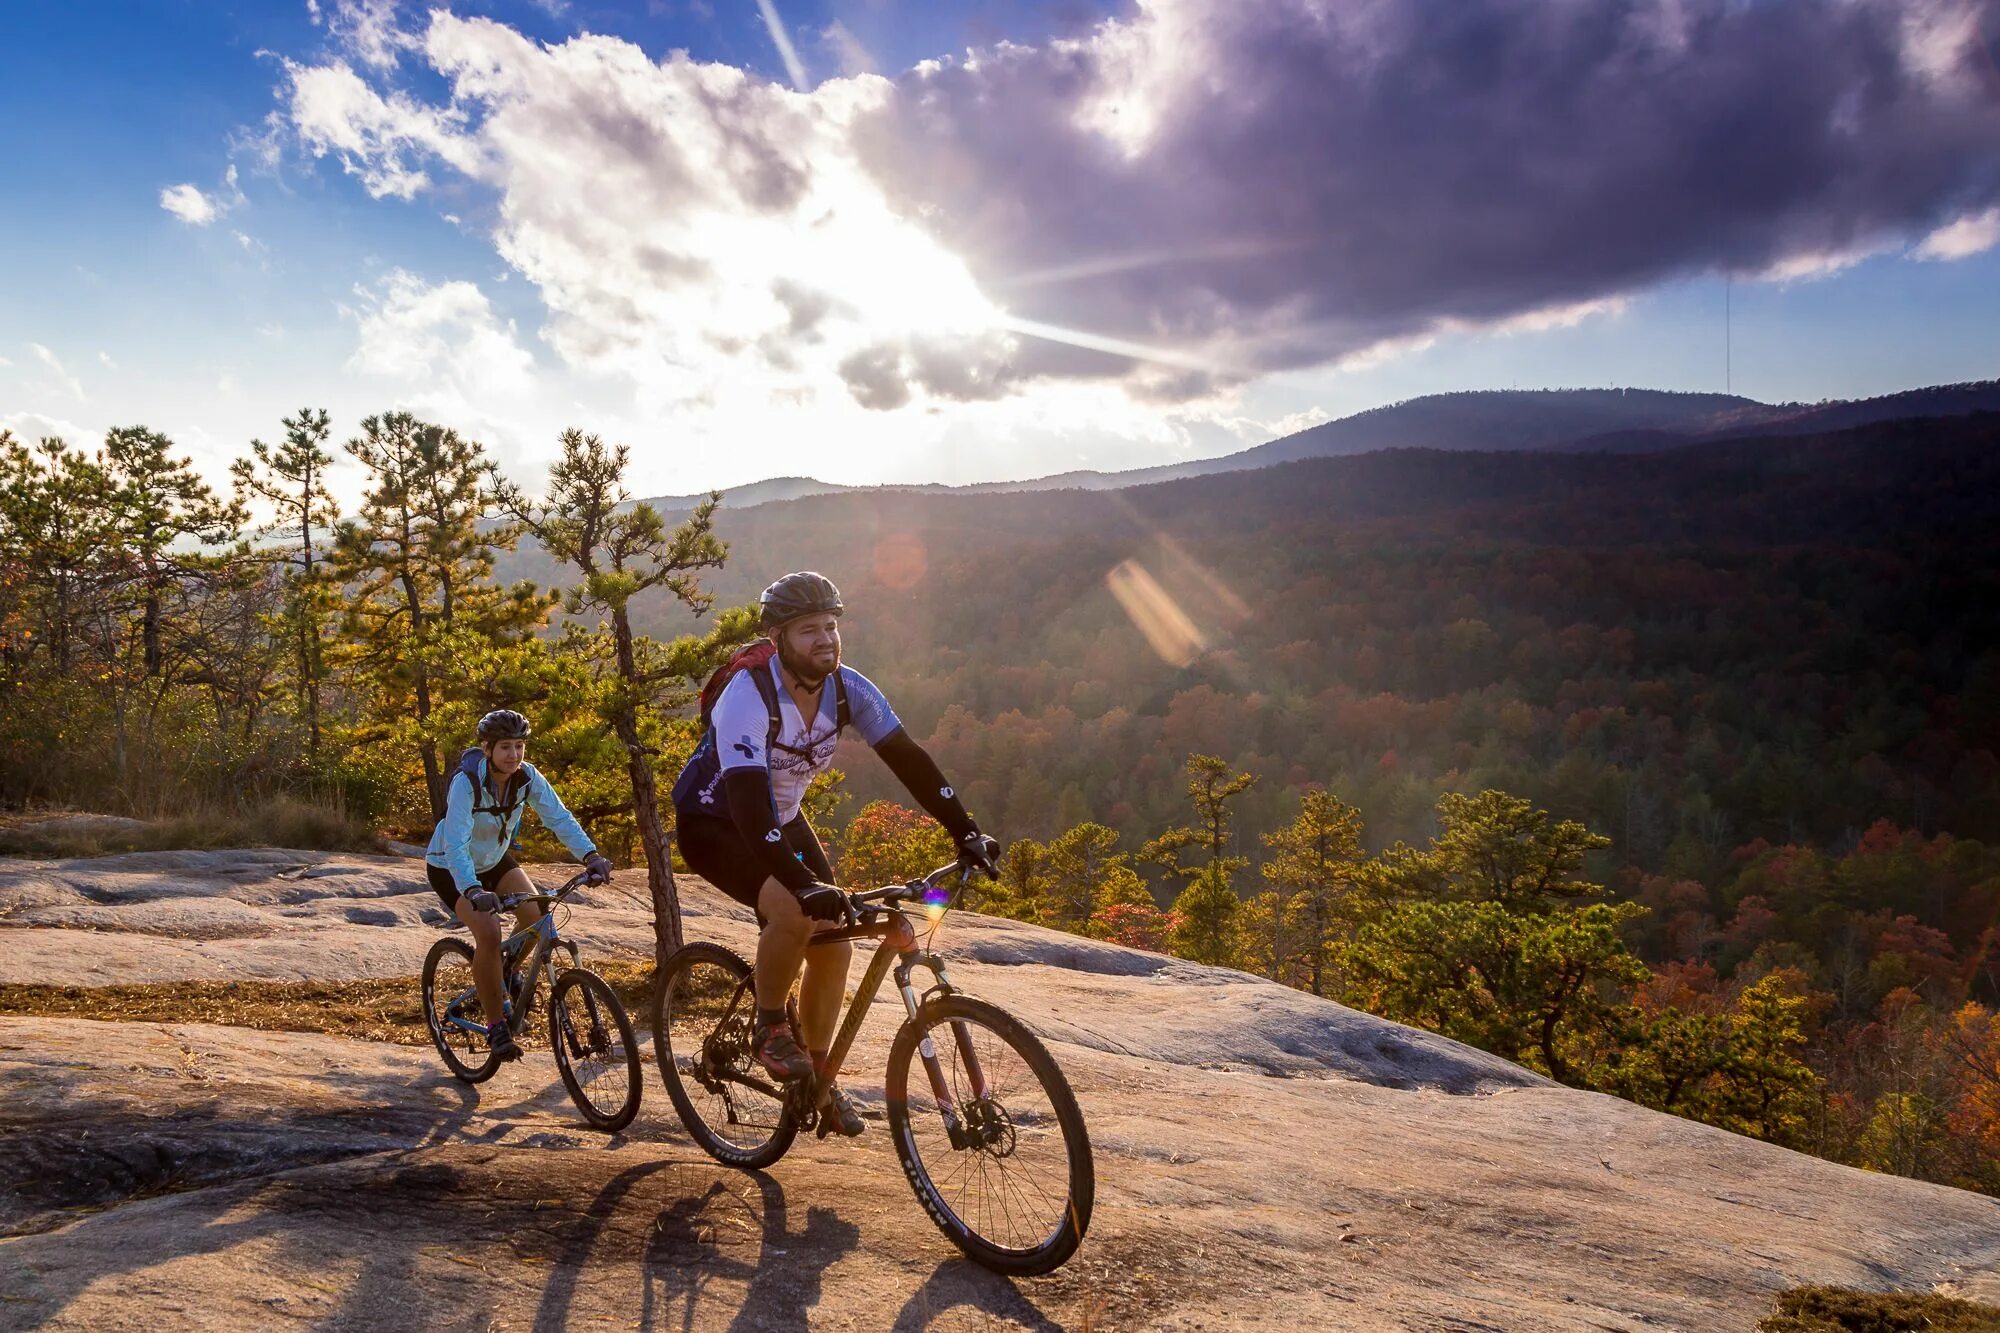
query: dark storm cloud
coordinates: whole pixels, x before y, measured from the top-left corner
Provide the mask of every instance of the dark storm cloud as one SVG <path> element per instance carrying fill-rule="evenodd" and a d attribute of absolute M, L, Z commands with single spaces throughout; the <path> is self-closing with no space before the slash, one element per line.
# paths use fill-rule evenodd
<path fill-rule="evenodd" d="M 1909 239 L 2000 200 L 2000 0 L 1160 0 L 1076 43 L 999 50 L 911 71 L 856 134 L 865 162 L 898 204 L 971 262 L 983 288 L 1020 317 L 1152 345 L 1205 349 L 1225 372 L 1312 364 L 1455 322 L 1485 324 L 1617 295 L 1696 271 L 1764 272 Z M 1040 347 L 1015 375 L 1100 375 L 1123 364 L 1101 352 Z M 1153 394 L 1201 391 L 1201 378 L 1156 377 Z M 1122 142 L 1102 126 L 1151 125 Z"/>

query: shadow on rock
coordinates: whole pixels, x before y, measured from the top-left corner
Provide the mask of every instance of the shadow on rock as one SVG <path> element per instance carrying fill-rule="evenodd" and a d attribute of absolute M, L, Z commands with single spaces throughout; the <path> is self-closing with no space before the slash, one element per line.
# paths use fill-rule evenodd
<path fill-rule="evenodd" d="M 1023 1295 L 1013 1281 L 978 1266 L 959 1256 L 942 1262 L 903 1306 L 892 1326 L 892 1333 L 917 1333 L 928 1328 L 943 1314 L 957 1307 L 967 1307 L 1037 1333 L 1061 1333 L 1062 1325 L 1052 1320 Z"/>
<path fill-rule="evenodd" d="M 637 1241 L 641 1288 L 636 1308 L 628 1316 L 638 1328 L 691 1327 L 724 1310 L 736 1308 L 731 1330 L 805 1328 L 808 1312 L 819 1303 L 824 1271 L 859 1244 L 860 1229 L 829 1208 L 808 1207 L 803 1227 L 794 1232 L 783 1188 L 771 1176 L 697 1164 L 654 1162 L 626 1170 L 606 1183 L 560 1240 L 555 1257 L 556 1268 L 543 1293 L 533 1324 L 538 1333 L 555 1333 L 569 1326 L 573 1304 L 587 1270 L 628 1256 L 619 1252 Z M 664 1189 L 671 1201 L 650 1215 L 632 1199 L 642 1185 Z"/>
<path fill-rule="evenodd" d="M 173 1228 L 148 1234 L 156 1243 L 102 1248 L 90 1269 L 33 1269 L 25 1263 L 5 1266 L 0 1292 L 9 1302 L 41 1306 L 29 1326 L 59 1316 L 86 1285 L 178 1258 L 222 1251 L 253 1237 L 285 1235 L 284 1224 L 271 1215 L 237 1218 L 244 1185 L 256 1195 L 282 1194 L 290 1173 L 372 1155 L 388 1163 L 433 1144 L 455 1140 L 476 1144 L 481 1136 L 463 1137 L 479 1103 L 473 1090 L 447 1078 L 437 1082 L 431 1106 L 410 1105 L 410 1084 L 402 1079 L 356 1073 L 343 1089 L 354 1101 L 330 1110 L 249 1105 L 230 1095 L 227 1085 L 202 1085 L 199 1097 L 148 1115 L 132 1097 L 108 1095 L 64 1099 L 57 1117 L 27 1105 L 0 1117 L 9 1152 L 0 1156 L 0 1235 L 28 1247 L 42 1234 L 82 1222 L 115 1223 L 122 1206 L 163 1196 L 189 1195 Z"/>

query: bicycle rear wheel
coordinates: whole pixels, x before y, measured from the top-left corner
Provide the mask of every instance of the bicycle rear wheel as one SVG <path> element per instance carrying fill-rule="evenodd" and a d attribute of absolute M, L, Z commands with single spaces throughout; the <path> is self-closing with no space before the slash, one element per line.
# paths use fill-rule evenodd
<path fill-rule="evenodd" d="M 900 1028 L 891 1049 L 886 1088 L 889 1131 L 910 1183 L 936 1225 L 971 1259 L 1004 1275 L 1036 1275 L 1050 1272 L 1073 1256 L 1088 1226 L 1094 1198 L 1094 1164 L 1082 1114 L 1061 1071 L 1044 1045 L 1020 1022 L 990 1003 L 957 995 L 934 998 Z M 934 1058 L 946 1095 L 942 1105 L 925 1062 Z"/>
<path fill-rule="evenodd" d="M 549 1032 L 558 1070 L 572 1098 L 587 1122 L 597 1129 L 613 1133 L 627 1126 L 638 1112 L 642 1090 L 641 1063 L 637 1039 L 623 1004 L 603 979 L 584 968 L 565 969 L 552 987 L 549 1002 Z"/>
<path fill-rule="evenodd" d="M 744 1169 L 761 1169 L 780 1159 L 796 1138 L 797 1124 L 786 1108 L 782 1088 L 774 1084 L 751 1058 L 755 1005 L 751 966 L 731 951 L 706 942 L 687 945 L 668 958 L 655 986 L 653 1024 L 656 1058 L 666 1089 L 685 1128 L 701 1148 L 721 1163 Z"/>
<path fill-rule="evenodd" d="M 453 937 L 439 938 L 427 955 L 421 973 L 422 998 L 428 1029 L 443 1060 L 454 1075 L 470 1084 L 489 1080 L 500 1066 L 485 1033 L 486 1020 L 474 983 L 472 946 Z"/>

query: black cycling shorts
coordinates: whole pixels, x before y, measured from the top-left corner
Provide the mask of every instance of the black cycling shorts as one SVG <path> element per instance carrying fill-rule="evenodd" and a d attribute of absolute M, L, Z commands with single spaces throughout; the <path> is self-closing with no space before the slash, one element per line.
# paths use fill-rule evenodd
<path fill-rule="evenodd" d="M 677 840 L 680 851 L 691 871 L 736 901 L 752 909 L 761 928 L 766 922 L 757 905 L 759 893 L 772 874 L 761 850 L 752 846 L 731 820 L 705 815 L 677 815 Z M 834 875 L 827 856 L 803 813 L 782 827 L 788 848 L 801 857 L 808 870 L 822 883 L 834 883 Z"/>
<path fill-rule="evenodd" d="M 450 870 L 426 863 L 428 881 L 443 903 L 447 913 L 454 913 L 459 896 L 454 877 Z M 509 873 L 519 867 L 510 852 L 502 856 L 501 860 L 489 869 L 478 874 L 479 885 L 484 889 L 497 892 L 497 885 Z"/>

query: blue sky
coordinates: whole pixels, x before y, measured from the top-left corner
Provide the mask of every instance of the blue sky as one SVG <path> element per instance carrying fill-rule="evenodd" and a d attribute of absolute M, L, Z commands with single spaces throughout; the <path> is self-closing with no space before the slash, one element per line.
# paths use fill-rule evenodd
<path fill-rule="evenodd" d="M 377 0 L 154 2 L 6 7 L 0 32 L 0 425 L 87 442 L 113 424 L 147 423 L 171 433 L 212 475 L 297 406 L 328 406 L 342 439 L 366 412 L 404 406 L 478 434 L 531 486 L 565 424 L 632 443 L 638 491 L 679 492 L 796 472 L 842 481 L 962 481 L 1141 465 L 1234 450 L 1330 416 L 1442 389 L 1613 384 L 1722 389 L 1724 272 L 1732 273 L 1734 389 L 1767 400 L 1849 397 L 2000 374 L 2000 7 L 1991 0 L 1858 0 L 1837 24 L 1812 0 L 1588 0 L 1413 0 L 1363 9 L 1304 0 L 1088 5 L 1069 0 L 773 0 L 408 4 Z"/>

